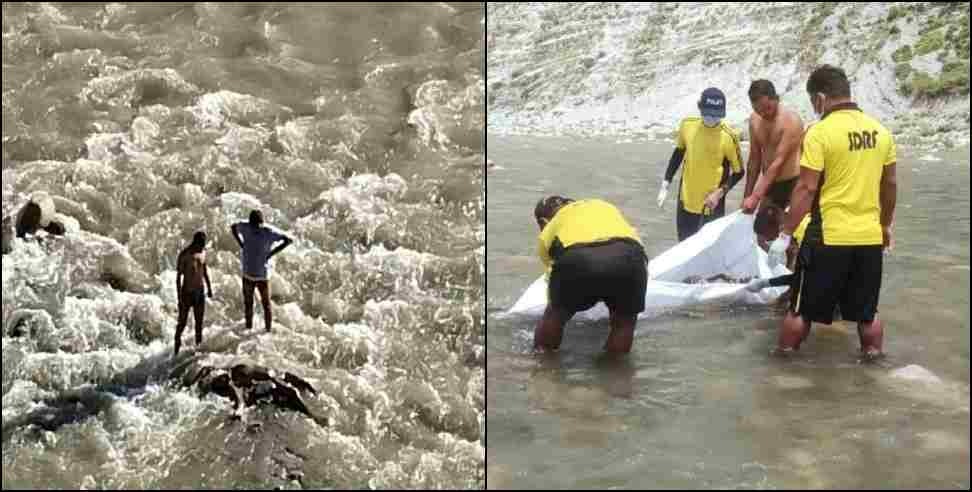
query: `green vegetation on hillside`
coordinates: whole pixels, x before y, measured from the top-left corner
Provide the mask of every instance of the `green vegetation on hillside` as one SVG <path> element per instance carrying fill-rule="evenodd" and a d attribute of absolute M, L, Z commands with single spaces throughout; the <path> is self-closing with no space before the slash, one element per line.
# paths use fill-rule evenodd
<path fill-rule="evenodd" d="M 897 49 L 892 55 L 892 59 L 897 63 L 902 63 L 910 61 L 913 57 L 913 53 L 910 45 L 904 45 Z"/>
<path fill-rule="evenodd" d="M 940 29 L 931 31 L 922 36 L 915 47 L 915 54 L 918 56 L 922 56 L 939 50 L 943 48 L 945 44 L 945 33 Z"/>
<path fill-rule="evenodd" d="M 954 61 L 946 64 L 938 78 L 933 77 L 925 72 L 915 72 L 909 81 L 903 82 L 900 87 L 903 94 L 921 98 L 932 98 L 960 94 L 965 95 L 969 94 L 969 72 L 970 66 L 968 61 Z M 904 71 L 899 65 L 896 69 L 896 76 L 899 68 Z M 909 65 L 908 72 L 912 71 Z"/>
<path fill-rule="evenodd" d="M 912 66 L 908 63 L 901 63 L 895 66 L 895 75 L 898 81 L 905 81 L 912 72 Z"/>

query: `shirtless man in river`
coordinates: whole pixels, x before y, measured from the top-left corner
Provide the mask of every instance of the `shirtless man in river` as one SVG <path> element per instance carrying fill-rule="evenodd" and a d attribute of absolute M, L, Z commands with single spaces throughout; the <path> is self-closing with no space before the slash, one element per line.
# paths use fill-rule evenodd
<path fill-rule="evenodd" d="M 181 339 L 183 332 L 187 325 L 190 310 L 194 311 L 195 323 L 195 342 L 198 347 L 202 342 L 202 326 L 205 312 L 207 292 L 209 299 L 213 297 L 211 284 L 207 268 L 205 250 L 207 239 L 206 233 L 200 231 L 194 235 L 192 244 L 185 249 L 179 254 L 177 262 L 177 275 L 176 279 L 179 304 L 178 324 L 175 332 L 174 356 L 178 356 L 181 346 Z"/>
<path fill-rule="evenodd" d="M 758 80 L 753 82 L 749 90 L 749 95 L 754 111 L 750 119 L 751 146 L 748 165 L 747 182 L 742 209 L 747 214 L 753 214 L 766 198 L 781 209 L 786 210 L 789 205 L 791 195 L 800 175 L 801 144 L 804 131 L 803 122 L 796 113 L 780 107 L 779 98 L 772 83 L 766 80 Z"/>

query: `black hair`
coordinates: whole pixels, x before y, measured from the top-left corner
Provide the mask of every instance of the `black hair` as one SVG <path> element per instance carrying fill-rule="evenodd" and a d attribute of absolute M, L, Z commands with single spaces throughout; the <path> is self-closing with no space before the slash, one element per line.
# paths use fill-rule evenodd
<path fill-rule="evenodd" d="M 758 236 L 774 236 L 779 234 L 781 220 L 782 210 L 774 205 L 770 205 L 760 210 L 759 210 L 755 218 L 754 231 Z"/>
<path fill-rule="evenodd" d="M 765 96 L 777 101 L 779 98 L 774 85 L 769 80 L 761 79 L 753 82 L 750 87 L 748 93 L 750 101 L 754 103 L 761 97 Z"/>
<path fill-rule="evenodd" d="M 829 65 L 824 65 L 814 70 L 810 76 L 807 83 L 807 92 L 811 95 L 821 93 L 825 95 L 829 98 L 847 98 L 851 97 L 851 92 L 850 83 L 845 71 L 837 67 Z"/>
<path fill-rule="evenodd" d="M 207 237 L 206 233 L 202 231 L 197 231 L 193 237 L 192 246 L 196 248 L 201 248 L 205 247 L 208 238 Z"/>
<path fill-rule="evenodd" d="M 536 205 L 534 214 L 538 224 L 542 219 L 551 220 L 560 208 L 574 201 L 571 199 L 559 196 L 551 196 L 540 200 Z"/>
<path fill-rule="evenodd" d="M 258 210 L 253 210 L 250 214 L 249 219 L 249 223 L 254 226 L 261 226 L 264 222 L 264 218 L 262 212 Z"/>

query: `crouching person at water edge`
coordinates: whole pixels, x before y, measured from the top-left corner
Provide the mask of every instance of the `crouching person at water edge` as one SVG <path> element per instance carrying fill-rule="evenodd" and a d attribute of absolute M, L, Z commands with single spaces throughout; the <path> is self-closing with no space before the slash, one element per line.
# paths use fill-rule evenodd
<path fill-rule="evenodd" d="M 561 345 L 564 327 L 576 313 L 588 310 L 600 302 L 606 304 L 610 312 L 611 331 L 604 348 L 607 352 L 622 354 L 630 352 L 638 314 L 644 311 L 648 276 L 644 249 L 636 232 L 616 207 L 604 201 L 595 199 L 575 201 L 565 197 L 553 196 L 541 200 L 535 207 L 535 218 L 540 229 L 538 256 L 547 270 L 548 284 L 548 306 L 535 331 L 534 350 L 539 351 L 557 351 Z"/>
<path fill-rule="evenodd" d="M 858 323 L 862 356 L 870 360 L 883 355 L 883 324 L 877 317 L 883 270 L 883 249 L 890 245 L 897 193 L 896 170 L 896 145 L 890 132 L 879 122 L 866 114 L 852 101 L 850 85 L 844 70 L 831 66 L 824 66 L 813 72 L 807 84 L 807 90 L 815 112 L 821 120 L 807 131 L 803 144 L 800 178 L 793 195 L 782 233 L 770 248 L 771 262 L 782 263 L 794 232 L 808 212 L 811 216 L 800 251 L 791 308 L 780 330 L 777 353 L 784 354 L 797 350 L 811 329 L 811 323 L 831 324 L 837 307 L 845 320 Z"/>

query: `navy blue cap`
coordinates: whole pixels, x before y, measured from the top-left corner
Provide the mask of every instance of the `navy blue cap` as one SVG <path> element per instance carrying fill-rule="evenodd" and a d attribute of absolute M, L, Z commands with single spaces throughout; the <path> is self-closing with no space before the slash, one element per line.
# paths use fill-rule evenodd
<path fill-rule="evenodd" d="M 724 93 L 720 90 L 716 88 L 707 88 L 702 94 L 699 104 L 699 108 L 703 116 L 722 118 L 726 117 L 726 99 Z"/>

